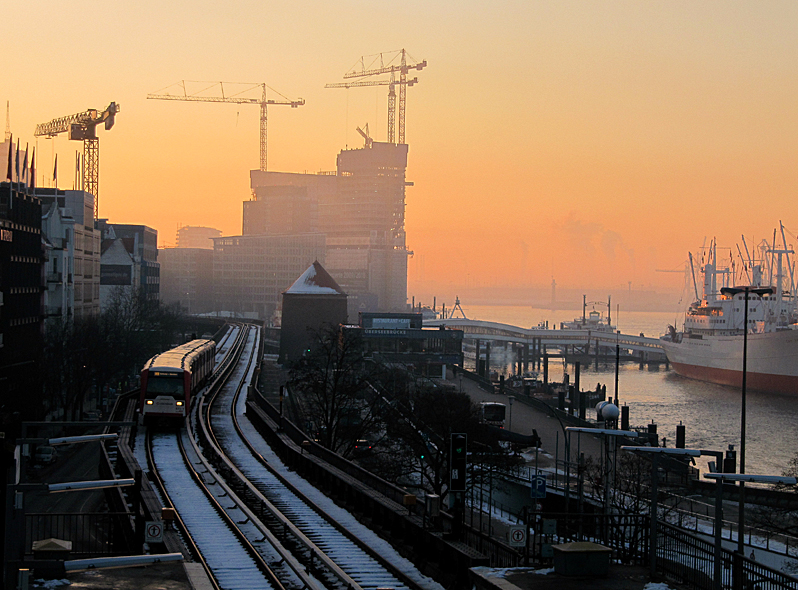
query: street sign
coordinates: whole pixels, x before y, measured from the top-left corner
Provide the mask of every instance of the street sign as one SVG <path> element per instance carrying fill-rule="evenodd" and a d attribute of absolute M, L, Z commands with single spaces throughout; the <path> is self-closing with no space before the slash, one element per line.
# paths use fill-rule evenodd
<path fill-rule="evenodd" d="M 525 547 L 526 543 L 526 525 L 514 525 L 509 527 L 509 545 L 512 547 Z"/>
<path fill-rule="evenodd" d="M 541 530 L 542 534 L 547 535 L 556 535 L 556 529 L 557 521 L 554 519 L 542 519 Z"/>
<path fill-rule="evenodd" d="M 145 523 L 145 542 L 150 543 L 159 543 L 163 542 L 163 531 L 164 529 L 163 522 L 157 521 L 149 521 Z"/>
<path fill-rule="evenodd" d="M 452 433 L 450 439 L 450 484 L 449 491 L 456 492 L 466 492 L 467 453 L 467 435 L 464 433 Z"/>
<path fill-rule="evenodd" d="M 546 475 L 539 474 L 532 477 L 531 484 L 530 493 L 530 497 L 537 499 L 546 497 Z"/>

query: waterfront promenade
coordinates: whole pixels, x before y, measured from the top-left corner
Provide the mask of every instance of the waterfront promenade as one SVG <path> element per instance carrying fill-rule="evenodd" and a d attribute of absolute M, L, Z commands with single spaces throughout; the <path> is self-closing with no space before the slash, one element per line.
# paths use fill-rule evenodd
<path fill-rule="evenodd" d="M 538 458 L 539 469 L 554 470 L 554 461 L 557 457 L 561 463 L 564 459 L 565 424 L 543 410 L 526 403 L 523 397 L 516 395 L 511 411 L 508 395 L 488 392 L 476 382 L 466 378 L 454 377 L 451 371 L 447 371 L 447 380 L 438 380 L 467 394 L 474 402 L 491 401 L 505 404 L 508 409 L 504 428 L 523 435 L 532 435 L 536 431 L 541 440 L 541 445 Z M 572 460 L 578 444 L 582 453 L 597 459 L 601 456 L 602 442 L 599 437 L 589 434 L 572 435 Z"/>

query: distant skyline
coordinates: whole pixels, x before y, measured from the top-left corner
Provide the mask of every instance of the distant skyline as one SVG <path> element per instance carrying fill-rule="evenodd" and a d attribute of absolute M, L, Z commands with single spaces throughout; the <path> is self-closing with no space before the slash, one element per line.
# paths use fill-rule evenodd
<path fill-rule="evenodd" d="M 66 4 L 49 1 L 4 5 L 2 105 L 9 100 L 13 136 L 37 148 L 38 183 L 48 185 L 54 154 L 59 154 L 59 188 L 72 189 L 74 154 L 82 143 L 32 137 L 36 124 L 116 101 L 121 108 L 112 131 L 100 130 L 100 215 L 116 223 L 146 224 L 158 229 L 160 245 L 173 245 L 179 225 L 214 226 L 227 235 L 241 234 L 242 201 L 250 199 L 249 170 L 259 167 L 258 106 L 146 100 L 146 95 L 185 79 L 265 83 L 289 98 L 304 98 L 307 104 L 296 109 L 280 106 L 269 109 L 269 170 L 292 172 L 334 170 L 338 151 L 363 146 L 355 127 L 367 124 L 375 141 L 386 141 L 386 88 L 323 89 L 326 83 L 339 81 L 361 56 L 401 49 L 428 63 L 407 95 L 408 190 L 409 294 L 429 292 L 438 287 L 549 285 L 553 276 L 562 289 L 632 289 L 681 292 L 684 275 L 654 270 L 676 270 L 707 238 L 732 247 L 743 233 L 751 241 L 769 238 L 782 219 L 793 247 L 798 233 L 798 114 L 794 97 L 798 95 L 798 4 L 787 1 L 700 3 L 688 1 L 623 1 L 407 2 L 395 4 L 349 0 L 338 2 L 142 2 L 125 6 L 79 0 Z"/>

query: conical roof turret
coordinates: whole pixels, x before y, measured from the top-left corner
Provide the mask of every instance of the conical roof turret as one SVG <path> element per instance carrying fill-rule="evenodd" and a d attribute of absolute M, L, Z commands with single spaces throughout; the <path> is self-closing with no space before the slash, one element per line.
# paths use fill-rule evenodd
<path fill-rule="evenodd" d="M 346 295 L 346 294 L 331 275 L 326 271 L 320 263 L 316 260 L 283 294 L 331 295 Z"/>

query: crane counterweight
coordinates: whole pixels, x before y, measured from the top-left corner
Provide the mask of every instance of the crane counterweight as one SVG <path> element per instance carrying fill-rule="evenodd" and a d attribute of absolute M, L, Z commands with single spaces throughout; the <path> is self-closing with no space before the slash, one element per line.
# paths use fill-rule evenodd
<path fill-rule="evenodd" d="M 84 155 L 83 184 L 85 190 L 93 195 L 95 204 L 94 211 L 95 219 L 98 219 L 99 187 L 99 139 L 96 134 L 96 127 L 103 123 L 105 130 L 110 130 L 115 122 L 115 116 L 120 110 L 120 106 L 112 101 L 107 108 L 101 112 L 96 109 L 91 109 L 68 116 L 55 119 L 47 123 L 36 125 L 34 136 L 41 136 L 54 137 L 59 134 L 68 132 L 70 140 L 84 141 Z"/>

